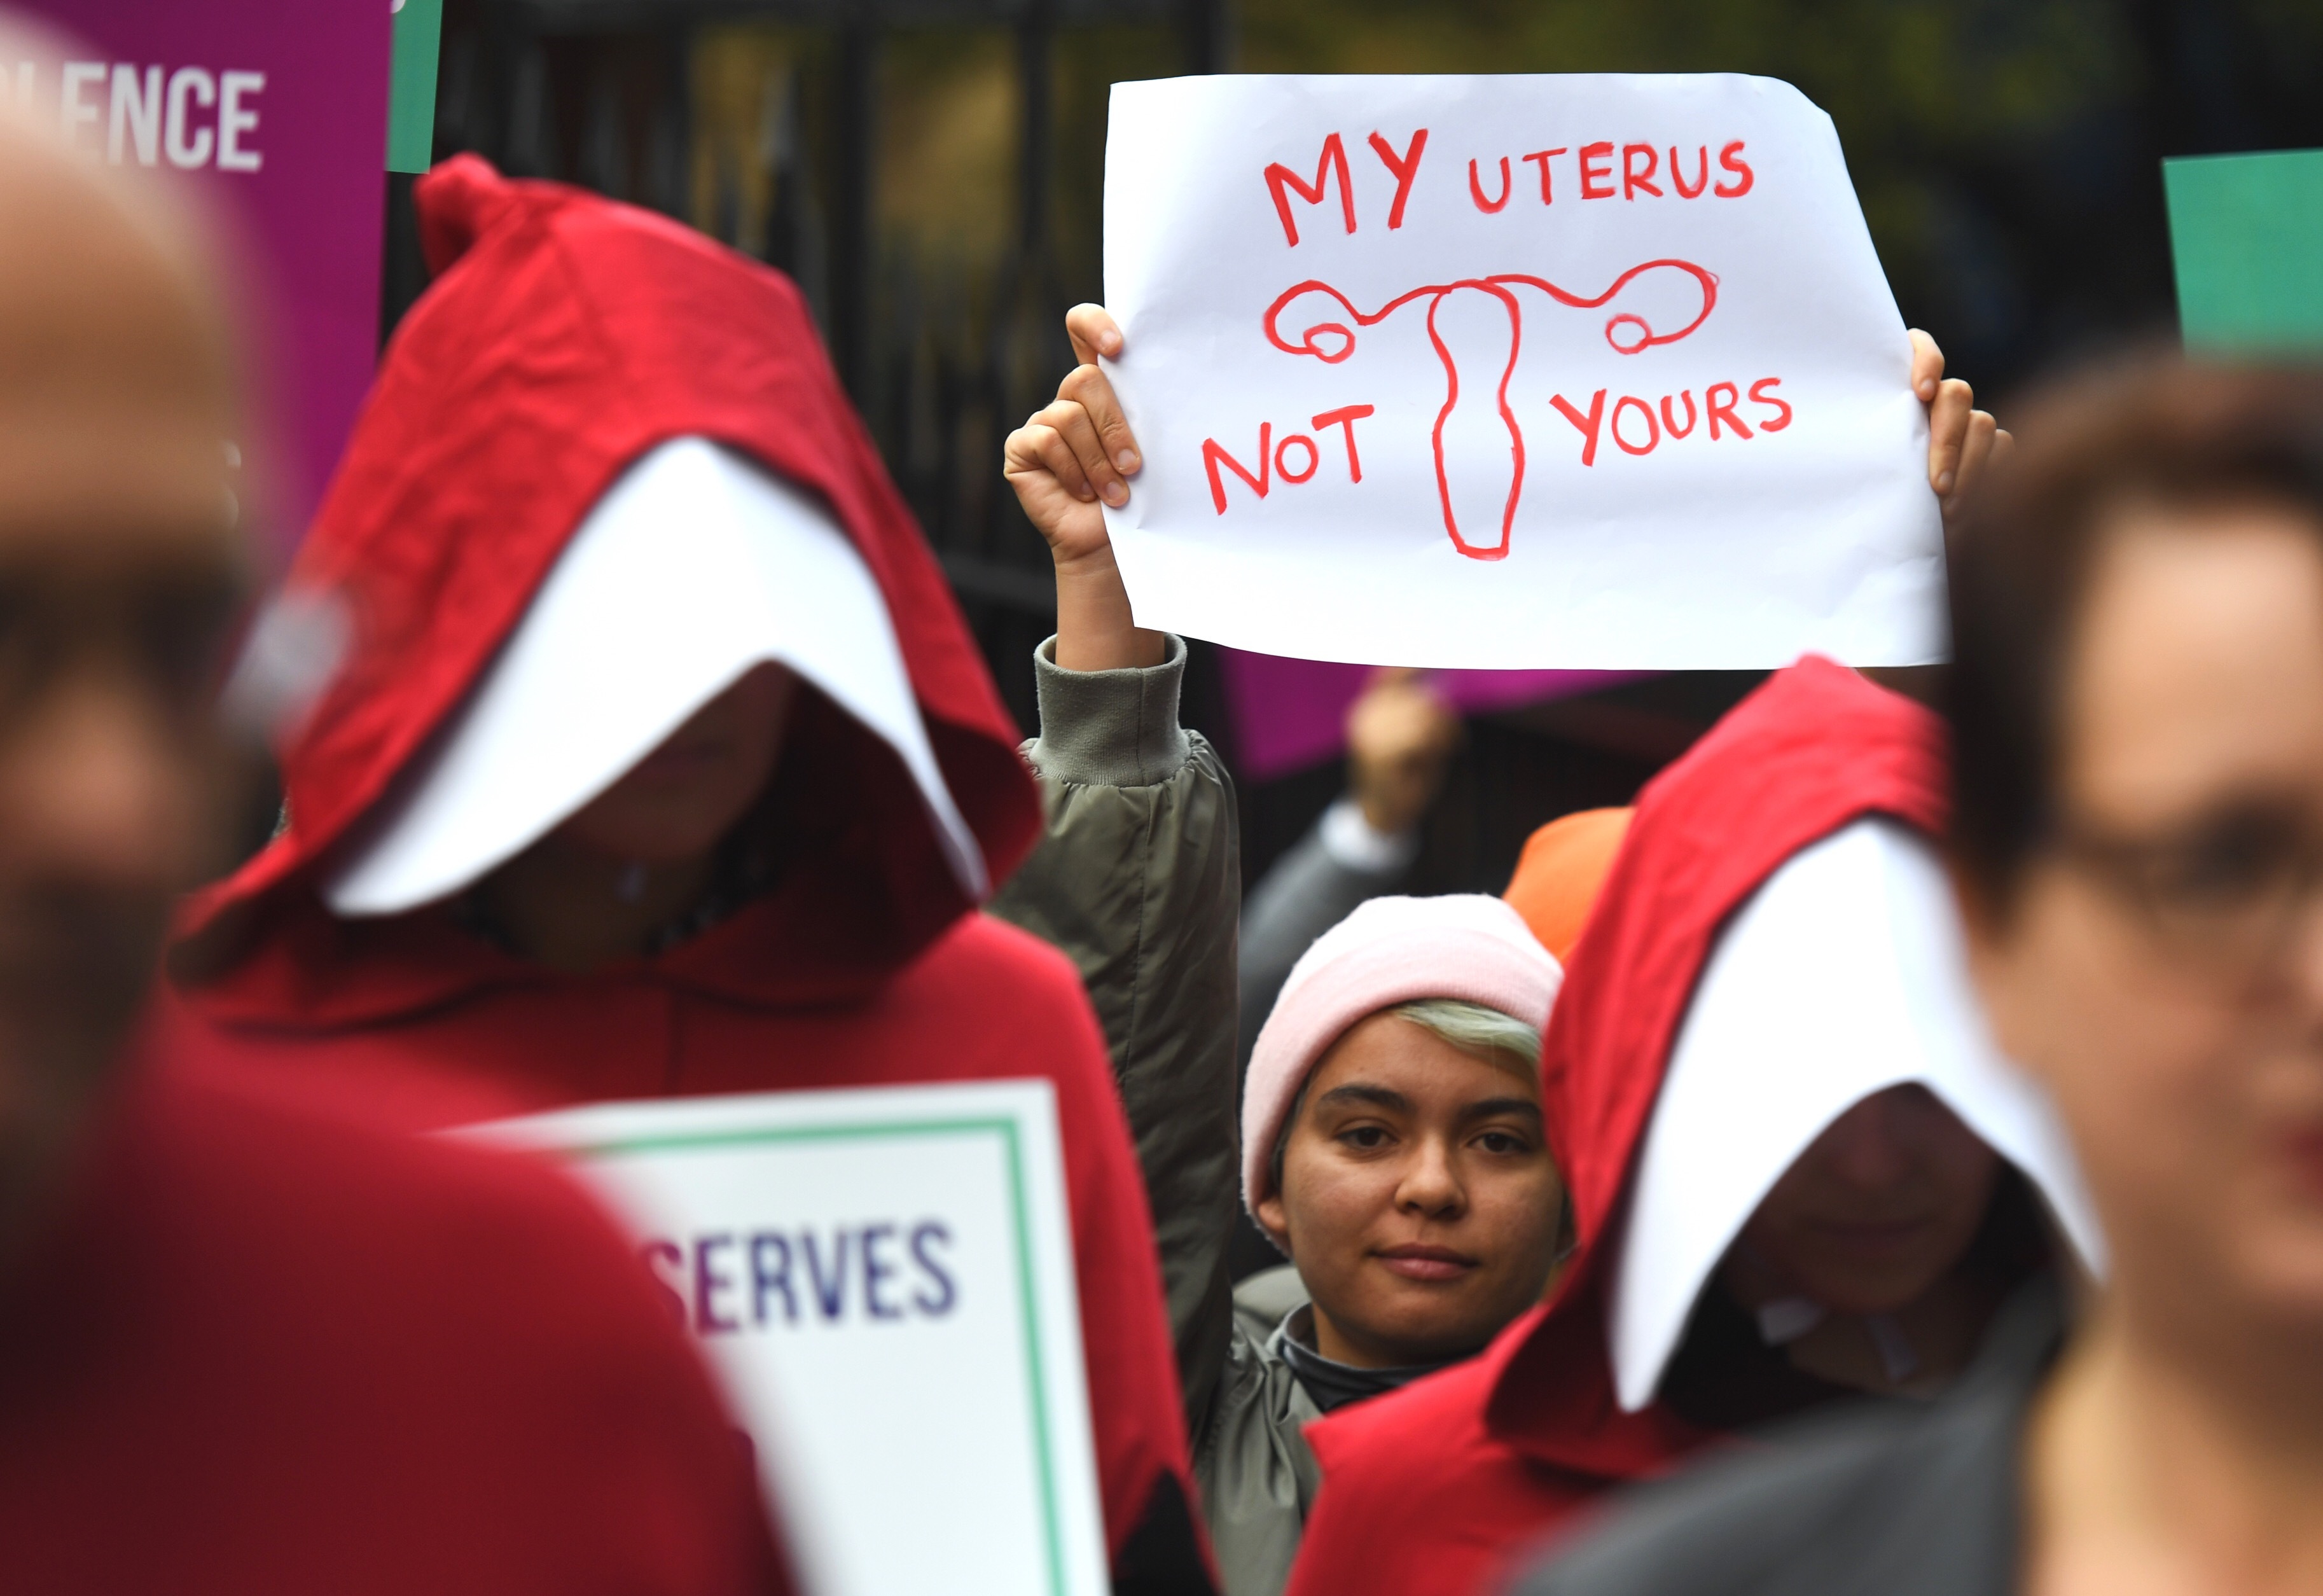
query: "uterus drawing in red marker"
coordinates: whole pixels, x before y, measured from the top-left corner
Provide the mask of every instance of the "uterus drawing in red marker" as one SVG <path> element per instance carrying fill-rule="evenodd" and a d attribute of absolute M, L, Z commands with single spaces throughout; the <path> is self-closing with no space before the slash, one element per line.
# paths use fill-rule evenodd
<path fill-rule="evenodd" d="M 1269 307 L 1262 324 L 1265 337 L 1280 351 L 1336 364 L 1354 353 L 1358 328 L 1373 327 L 1406 307 L 1424 304 L 1427 333 L 1445 371 L 1446 393 L 1430 435 L 1445 527 L 1459 554 L 1480 560 L 1500 560 L 1510 553 L 1511 530 L 1526 482 L 1524 428 L 1509 401 L 1509 389 L 1524 348 L 1524 297 L 1535 290 L 1559 307 L 1586 312 L 1613 309 L 1602 332 L 1613 351 L 1626 356 L 1687 338 L 1706 322 L 1716 304 L 1719 278 L 1698 264 L 1665 258 L 1634 265 L 1593 298 L 1576 294 L 1535 275 L 1500 273 L 1416 288 L 1366 313 L 1336 288 L 1311 279 L 1288 289 Z M 1699 291 L 1699 308 L 1683 325 L 1657 326 L 1645 314 L 1615 305 L 1626 296 L 1632 304 L 1663 300 L 1687 277 Z M 1297 326 L 1308 313 L 1318 316 L 1293 338 L 1283 335 L 1282 322 L 1303 299 L 1312 309 L 1289 319 Z M 1498 429 L 1509 445 L 1503 467 L 1492 448 L 1474 446 Z M 1455 448 L 1457 467 L 1447 462 L 1446 435 L 1469 446 Z M 1498 505 L 1497 537 L 1483 535 Z M 1688 289 L 1681 304 L 1691 308 L 1694 294 Z"/>

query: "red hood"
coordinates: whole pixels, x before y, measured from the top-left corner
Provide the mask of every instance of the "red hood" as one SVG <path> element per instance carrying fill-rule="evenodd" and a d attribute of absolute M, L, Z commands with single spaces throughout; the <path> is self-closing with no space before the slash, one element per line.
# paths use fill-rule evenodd
<path fill-rule="evenodd" d="M 505 180 L 479 158 L 463 155 L 438 166 L 415 189 L 423 241 L 437 280 L 399 329 L 326 499 L 290 573 L 290 592 L 343 595 L 356 621 L 350 654 L 329 691 L 280 747 L 289 825 L 235 875 L 191 899 L 180 922 L 180 949 L 197 942 L 208 995 L 253 1017 L 289 1005 L 308 1019 L 332 984 L 327 949 L 369 943 L 319 924 L 313 867 L 382 794 L 479 679 L 590 509 L 626 468 L 663 442 L 699 435 L 738 450 L 821 498 L 856 546 L 885 600 L 939 766 L 997 882 L 1019 864 L 1040 831 L 1039 797 L 1015 749 L 1018 738 L 943 578 L 835 377 L 797 289 L 785 279 L 667 219 L 559 185 Z M 838 918 L 822 934 L 858 967 L 894 968 L 972 906 L 943 867 L 909 777 L 884 745 L 826 706 L 794 729 L 785 763 L 847 794 L 801 795 L 833 830 L 801 852 L 781 896 Z M 401 983 L 401 1003 L 437 983 Z"/>
<path fill-rule="evenodd" d="M 1505 1334 L 1487 1357 L 1500 1363 L 1486 1415 L 1492 1434 L 1535 1458 L 1592 1473 L 1623 1479 L 1652 1471 L 1701 1439 L 1658 1404 L 1625 1415 L 1616 1400 L 1606 1337 L 1606 1304 L 1623 1199 L 1683 1015 L 1722 926 L 1791 856 L 1860 817 L 1887 814 L 1936 837 L 1946 816 L 1946 750 L 1942 723 L 1928 711 L 1827 660 L 1811 656 L 1770 679 L 1643 791 L 1621 849 L 1572 960 L 1545 1040 L 1542 1087 L 1551 1141 L 1573 1196 L 1580 1252 L 1553 1304 Z"/>

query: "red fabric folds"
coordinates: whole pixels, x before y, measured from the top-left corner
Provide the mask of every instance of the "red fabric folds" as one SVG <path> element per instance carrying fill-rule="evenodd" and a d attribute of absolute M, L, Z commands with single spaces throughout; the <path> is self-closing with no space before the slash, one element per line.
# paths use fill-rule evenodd
<path fill-rule="evenodd" d="M 1475 1596 L 1520 1553 L 1609 1485 L 1657 1472 L 1712 1439 L 1658 1405 L 1625 1414 L 1617 1401 L 1606 1335 L 1607 1299 L 1623 1197 L 1694 986 L 1727 918 L 1793 855 L 1863 816 L 1887 815 L 1938 836 L 1946 816 L 1946 750 L 1942 725 L 1931 712 L 1829 661 L 1812 656 L 1773 677 L 1642 791 L 1627 836 L 1573 958 L 1544 1042 L 1543 1085 L 1549 1138 L 1574 1197 L 1580 1250 L 1550 1305 L 1516 1322 L 1476 1361 L 1328 1417 L 1308 1430 L 1327 1475 L 1290 1588 L 1290 1596 L 1382 1592 Z"/>
<path fill-rule="evenodd" d="M 197 933 L 315 863 L 376 800 L 450 711 L 511 631 L 574 530 L 624 469 L 664 441 L 699 435 L 735 448 L 824 500 L 858 547 L 885 598 L 947 783 L 999 881 L 1038 839 L 1038 794 L 1014 752 L 1017 738 L 945 581 L 840 385 L 794 284 L 675 222 L 559 185 L 504 180 L 479 158 L 463 154 L 438 166 L 414 190 L 425 246 L 440 276 L 400 326 L 288 583 L 291 593 L 338 595 L 354 608 L 354 647 L 330 689 L 281 748 L 289 825 L 234 877 L 194 900 L 186 929 Z M 968 906 L 940 872 L 887 885 L 895 902 L 865 906 L 933 931 Z"/>
<path fill-rule="evenodd" d="M 761 1509 L 750 1461 L 697 1361 L 611 1228 L 576 1191 L 519 1160 L 312 1123 L 226 1095 L 154 1078 L 137 1083 L 103 1126 L 69 1201 L 31 1255 L 13 1260 L 0 1306 L 0 1538 L 10 1591 L 171 1591 L 194 1596 L 785 1596 L 793 1587 Z"/>

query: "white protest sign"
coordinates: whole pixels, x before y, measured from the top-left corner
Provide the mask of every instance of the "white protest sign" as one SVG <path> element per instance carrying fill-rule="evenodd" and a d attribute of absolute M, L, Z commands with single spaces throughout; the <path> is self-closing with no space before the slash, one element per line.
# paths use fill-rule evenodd
<path fill-rule="evenodd" d="M 1145 459 L 1127 506 L 1106 516 L 1138 621 L 1262 652 L 1324 659 L 1446 667 L 1743 668 L 1781 665 L 1811 647 L 1863 665 L 1929 662 L 1942 653 L 1940 512 L 1926 482 L 1924 413 L 1908 388 L 1909 348 L 1827 117 L 1786 84 L 1747 77 L 1221 77 L 1116 84 L 1112 94 L 1106 187 L 1106 291 L 1126 343 L 1109 370 Z"/>
<path fill-rule="evenodd" d="M 645 1261 L 701 1341 L 748 1427 L 813 1596 L 919 1596 L 930 1591 L 1013 1596 L 1100 1596 L 1109 1591 L 1052 1087 L 1035 1080 L 596 1105 L 477 1128 L 471 1135 L 556 1155 L 630 1225 Z"/>

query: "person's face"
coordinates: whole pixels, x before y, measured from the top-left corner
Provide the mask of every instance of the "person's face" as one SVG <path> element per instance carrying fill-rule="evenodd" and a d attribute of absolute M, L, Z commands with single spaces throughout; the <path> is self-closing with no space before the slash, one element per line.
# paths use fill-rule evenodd
<path fill-rule="evenodd" d="M 17 242 L 0 254 L 0 1250 L 15 1238 L 105 1081 L 153 968 L 173 896 L 222 863 L 229 768 L 213 704 L 227 630 L 241 607 L 245 570 L 228 507 L 225 446 L 233 433 L 228 381 L 215 335 L 187 277 L 78 176 L 0 139 L 0 231 Z"/>
<path fill-rule="evenodd" d="M 1564 1209 L 1563 1188 L 1544 1140 L 1538 1081 L 1531 1070 L 1472 1055 L 1403 1018 L 1381 1012 L 1353 1026 L 1316 1066 L 1285 1148 L 1279 1188 L 1257 1206 L 1258 1218 L 1291 1256 L 1315 1305 L 1326 1355 L 1389 1368 L 1471 1353 L 1539 1298 L 1553 1264 Z"/>
<path fill-rule="evenodd" d="M 779 753 L 797 681 L 784 667 L 769 665 L 756 668 L 703 707 L 616 783 L 559 828 L 560 838 L 615 859 L 657 865 L 697 859 L 716 847 L 749 810 L 765 788 Z"/>
<path fill-rule="evenodd" d="M 1742 1241 L 1754 1263 L 1771 1271 L 1781 1286 L 1841 1313 L 1892 1313 L 1918 1299 L 1960 1260 L 1985 1217 L 1998 1166 L 1997 1156 L 1925 1087 L 1909 1085 L 1887 1088 L 1856 1104 L 1824 1130 L 1774 1185 L 1743 1227 Z"/>
<path fill-rule="evenodd" d="M 2313 902 L 2323 821 L 2323 533 L 2287 508 L 2121 510 L 2110 519 L 2072 642 L 2061 693 L 2055 838 L 2034 858 L 2005 906 L 1962 893 L 1976 977 L 2005 1050 L 2048 1085 L 2069 1126 L 2109 1241 L 2109 1287 L 2157 1322 L 2199 1310 L 2211 1324 L 2273 1321 L 2311 1336 L 2323 1314 L 2323 919 Z"/>

